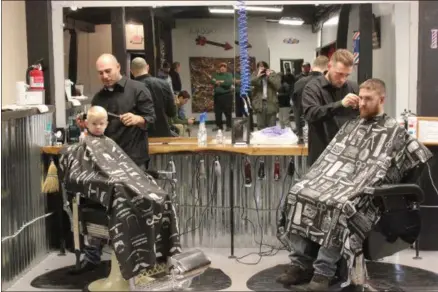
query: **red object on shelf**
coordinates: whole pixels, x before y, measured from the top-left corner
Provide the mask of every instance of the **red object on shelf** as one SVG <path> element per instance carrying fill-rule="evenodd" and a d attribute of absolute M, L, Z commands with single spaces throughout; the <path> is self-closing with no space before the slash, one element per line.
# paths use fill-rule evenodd
<path fill-rule="evenodd" d="M 31 70 L 29 72 L 29 86 L 31 90 L 44 90 L 44 74 L 40 65 L 33 65 Z"/>

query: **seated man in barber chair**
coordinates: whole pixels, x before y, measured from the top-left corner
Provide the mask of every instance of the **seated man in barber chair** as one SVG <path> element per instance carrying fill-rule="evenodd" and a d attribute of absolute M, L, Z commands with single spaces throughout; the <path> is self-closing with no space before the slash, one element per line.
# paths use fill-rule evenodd
<path fill-rule="evenodd" d="M 332 284 L 341 262 L 347 262 L 347 267 L 351 273 L 353 265 L 364 267 L 363 255 L 368 259 L 376 256 L 369 256 L 369 247 L 373 242 L 370 237 L 376 226 L 383 235 L 378 249 L 374 243 L 373 250 L 381 255 L 388 251 L 384 245 L 394 242 L 398 237 L 412 241 L 403 245 L 403 249 L 409 247 L 419 234 L 418 209 L 414 214 L 407 206 L 415 206 L 422 194 L 417 185 L 390 185 L 402 183 L 429 160 L 433 156 L 429 150 L 406 132 L 395 120 L 384 113 L 383 108 L 385 97 L 385 83 L 378 79 L 369 79 L 360 86 L 360 116 L 345 123 L 303 179 L 292 187 L 285 202 L 278 227 L 278 238 L 291 252 L 289 256 L 291 264 L 287 270 L 277 278 L 277 283 L 311 291 L 326 291 Z M 418 229 L 413 231 L 409 228 L 414 225 Z"/>
<path fill-rule="evenodd" d="M 103 134 L 107 124 L 107 113 L 105 109 L 97 105 L 88 110 L 86 124 L 88 133 L 81 143 L 68 146 L 61 151 L 60 168 L 60 175 L 65 191 L 75 194 L 100 204 L 105 208 L 107 221 L 96 225 L 107 224 L 107 237 L 111 242 L 118 264 L 113 263 L 112 268 L 120 266 L 120 272 L 123 279 L 112 282 L 129 281 L 131 289 L 142 290 L 142 282 L 149 273 L 144 271 L 155 269 L 158 263 L 168 261 L 179 270 L 189 271 L 195 274 L 209 265 L 209 261 L 201 252 L 185 257 L 181 250 L 177 220 L 174 207 L 167 192 L 158 186 L 153 178 L 147 174 L 131 160 L 115 142 Z M 116 287 L 107 287 L 103 290 L 120 290 L 120 286 Z M 91 212 L 88 216 L 92 220 L 98 215 Z M 78 226 L 75 231 L 75 241 L 78 241 Z M 76 209 L 76 221 L 81 220 Z M 197 263 L 192 263 L 193 256 L 197 257 Z M 148 283 L 152 278 L 146 277 Z"/>

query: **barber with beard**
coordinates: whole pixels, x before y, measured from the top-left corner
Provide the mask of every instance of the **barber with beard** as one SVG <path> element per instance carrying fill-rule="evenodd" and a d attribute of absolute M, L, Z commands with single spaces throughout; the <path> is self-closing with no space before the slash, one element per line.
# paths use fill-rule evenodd
<path fill-rule="evenodd" d="M 309 152 L 307 162 L 309 167 L 315 162 L 345 122 L 356 117 L 359 113 L 358 108 L 359 100 L 357 83 L 347 79 L 353 70 L 354 62 L 354 57 L 352 53 L 344 49 L 338 49 L 331 57 L 328 67 L 328 72 L 324 75 L 315 78 L 308 82 L 303 91 L 302 98 L 302 102 L 304 117 L 309 124 L 308 142 Z"/>

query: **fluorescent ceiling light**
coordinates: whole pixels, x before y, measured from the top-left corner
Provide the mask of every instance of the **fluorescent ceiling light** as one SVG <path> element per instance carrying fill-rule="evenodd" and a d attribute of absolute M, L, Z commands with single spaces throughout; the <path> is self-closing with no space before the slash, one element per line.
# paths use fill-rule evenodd
<path fill-rule="evenodd" d="M 235 13 L 234 9 L 220 8 L 209 8 L 209 12 L 211 13 L 224 14 L 233 14 Z"/>
<path fill-rule="evenodd" d="M 248 11 L 268 12 L 281 12 L 283 11 L 283 7 L 275 7 L 257 6 L 245 6 L 245 10 Z M 239 8 L 238 6 L 234 6 L 234 10 L 233 8 L 209 8 L 209 12 L 211 13 L 226 14 L 234 14 L 236 9 L 237 11 Z"/>
<path fill-rule="evenodd" d="M 329 19 L 325 22 L 324 21 L 324 26 L 327 26 L 325 25 L 330 26 L 337 25 L 339 21 L 339 16 L 335 16 Z"/>
<path fill-rule="evenodd" d="M 279 22 L 279 24 L 285 25 L 289 25 L 298 26 L 303 25 L 304 21 L 300 19 L 280 19 Z"/>
<path fill-rule="evenodd" d="M 245 6 L 245 10 L 250 11 L 270 12 L 281 12 L 283 11 L 283 7 L 275 7 L 257 6 Z M 233 7 L 236 9 L 239 9 L 239 7 L 237 6 Z"/>

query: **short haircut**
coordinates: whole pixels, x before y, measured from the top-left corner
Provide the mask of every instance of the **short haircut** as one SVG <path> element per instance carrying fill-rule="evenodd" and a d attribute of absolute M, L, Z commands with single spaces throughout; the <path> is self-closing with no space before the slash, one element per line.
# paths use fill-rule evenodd
<path fill-rule="evenodd" d="M 131 70 L 136 71 L 140 71 L 147 67 L 147 63 L 144 58 L 140 57 L 137 57 L 133 59 L 131 63 Z"/>
<path fill-rule="evenodd" d="M 107 111 L 102 107 L 100 106 L 91 106 L 87 112 L 87 120 L 90 120 L 94 118 L 106 118 L 107 120 L 108 116 Z"/>
<path fill-rule="evenodd" d="M 317 67 L 323 69 L 325 69 L 327 66 L 329 62 L 329 60 L 326 56 L 322 55 L 319 55 L 313 62 L 313 67 Z"/>
<path fill-rule="evenodd" d="M 345 49 L 337 49 L 332 55 L 330 61 L 334 64 L 338 63 L 339 62 L 343 64 L 344 66 L 348 67 L 352 67 L 354 64 L 354 55 L 349 51 Z"/>
<path fill-rule="evenodd" d="M 172 65 L 172 69 L 174 69 L 174 70 L 178 67 L 180 66 L 180 62 L 174 62 Z"/>
<path fill-rule="evenodd" d="M 190 99 L 190 95 L 186 90 L 182 90 L 184 91 L 179 92 L 178 97 L 182 97 L 184 99 Z"/>
<path fill-rule="evenodd" d="M 380 79 L 376 78 L 372 78 L 365 81 L 360 85 L 359 89 L 364 89 L 372 91 L 376 91 L 379 94 L 383 96 L 387 95 L 386 94 L 386 87 L 385 82 Z"/>

